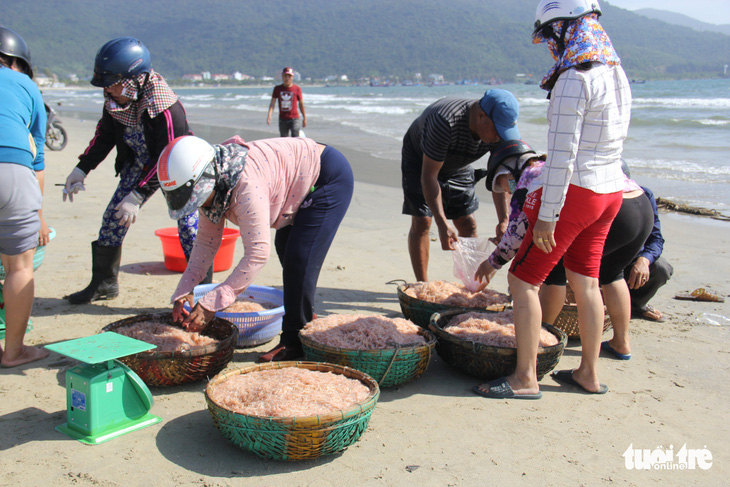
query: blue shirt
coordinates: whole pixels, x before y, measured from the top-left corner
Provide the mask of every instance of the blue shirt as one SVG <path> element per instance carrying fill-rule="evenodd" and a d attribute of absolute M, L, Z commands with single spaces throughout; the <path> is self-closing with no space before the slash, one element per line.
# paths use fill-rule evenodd
<path fill-rule="evenodd" d="M 14 163 L 26 166 L 35 171 L 40 171 L 45 168 L 44 159 L 44 149 L 46 125 L 46 117 L 45 106 L 40 91 L 37 86 L 26 74 L 14 71 L 10 68 L 0 67 L 0 134 L 0 163 Z"/>
<path fill-rule="evenodd" d="M 654 263 L 659 257 L 663 250 L 663 246 L 665 241 L 661 233 L 661 226 L 658 211 L 658 207 L 653 192 L 649 189 L 645 187 L 642 187 L 646 196 L 649 200 L 653 210 L 654 216 L 654 224 L 651 232 L 645 242 L 644 246 L 637 256 L 637 257 L 644 257 L 648 259 L 650 264 Z"/>

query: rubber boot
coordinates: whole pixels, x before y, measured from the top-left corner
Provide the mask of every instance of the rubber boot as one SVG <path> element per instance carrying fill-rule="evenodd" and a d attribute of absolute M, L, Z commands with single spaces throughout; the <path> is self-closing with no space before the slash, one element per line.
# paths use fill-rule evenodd
<path fill-rule="evenodd" d="M 68 301 L 72 304 L 83 304 L 98 300 L 113 299 L 119 295 L 118 274 L 121 258 L 121 247 L 111 247 L 99 246 L 95 240 L 91 243 L 92 251 L 92 278 L 90 284 L 83 290 L 67 296 Z"/>

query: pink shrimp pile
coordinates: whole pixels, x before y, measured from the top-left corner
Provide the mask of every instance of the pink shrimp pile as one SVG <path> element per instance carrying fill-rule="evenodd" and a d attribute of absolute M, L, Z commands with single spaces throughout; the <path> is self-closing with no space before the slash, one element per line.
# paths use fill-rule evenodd
<path fill-rule="evenodd" d="M 516 348 L 516 340 L 514 326 L 513 310 L 509 310 L 498 313 L 467 313 L 461 314 L 452 319 L 444 329 L 444 331 L 464 339 L 491 346 L 507 348 Z M 546 347 L 558 345 L 558 338 L 541 326 L 540 335 L 540 347 Z"/>
<path fill-rule="evenodd" d="M 238 299 L 230 306 L 221 311 L 228 313 L 236 313 L 257 312 L 278 307 L 271 303 L 265 302 L 260 303 L 246 299 Z"/>
<path fill-rule="evenodd" d="M 418 333 L 421 328 L 409 321 L 402 318 L 389 318 L 382 316 L 348 315 L 332 315 L 316 319 L 306 325 L 300 333 L 305 336 L 322 345 L 345 349 L 358 350 L 367 350 L 393 348 L 397 345 L 402 346 L 416 346 L 426 344 L 426 339 Z"/>
<path fill-rule="evenodd" d="M 287 367 L 282 369 L 263 370 L 232 376 L 213 388 L 210 394 L 210 399 L 223 408 L 241 414 L 256 416 L 303 417 L 320 415 L 347 409 L 366 400 L 369 395 L 369 388 L 358 380 L 330 372 L 320 372 L 294 367 Z"/>
<path fill-rule="evenodd" d="M 115 331 L 120 334 L 146 342 L 158 346 L 153 351 L 159 352 L 164 351 L 187 351 L 193 348 L 202 347 L 220 342 L 220 341 L 196 332 L 189 332 L 181 328 L 157 321 L 141 321 L 133 324 L 118 327 Z"/>
<path fill-rule="evenodd" d="M 427 282 L 418 282 L 407 286 L 404 291 L 408 295 L 416 299 L 433 303 L 441 304 L 460 307 L 475 307 L 484 308 L 498 304 L 504 304 L 509 303 L 510 299 L 508 295 L 489 289 L 485 289 L 479 292 L 471 292 L 462 284 L 443 281 L 431 281 Z"/>

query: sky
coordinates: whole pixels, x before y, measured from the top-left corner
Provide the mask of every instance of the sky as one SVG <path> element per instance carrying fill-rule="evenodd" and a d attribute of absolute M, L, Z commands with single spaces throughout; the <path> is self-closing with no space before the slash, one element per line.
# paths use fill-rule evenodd
<path fill-rule="evenodd" d="M 629 10 L 634 10 L 644 8 L 650 8 L 680 13 L 701 21 L 713 24 L 730 24 L 730 0 L 606 0 L 609 4 Z"/>

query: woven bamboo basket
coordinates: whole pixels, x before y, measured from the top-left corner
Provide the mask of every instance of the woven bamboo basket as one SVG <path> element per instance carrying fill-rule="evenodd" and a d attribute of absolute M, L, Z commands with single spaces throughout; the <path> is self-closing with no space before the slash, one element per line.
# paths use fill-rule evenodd
<path fill-rule="evenodd" d="M 431 317 L 435 313 L 439 313 L 448 311 L 471 312 L 483 312 L 487 311 L 500 312 L 507 308 L 507 304 L 497 304 L 484 308 L 461 307 L 425 301 L 413 297 L 405 293 L 410 284 L 403 284 L 398 286 L 397 293 L 402 312 L 406 319 L 425 329 L 428 329 Z"/>
<path fill-rule="evenodd" d="M 563 331 L 567 335 L 569 339 L 580 339 L 578 319 L 578 311 L 574 293 L 568 284 L 566 291 L 566 297 L 564 305 L 561 311 L 556 318 L 553 324 L 555 327 Z M 604 333 L 612 328 L 612 324 L 606 308 L 604 305 L 604 318 L 603 331 Z"/>
<path fill-rule="evenodd" d="M 258 364 L 221 373 L 209 382 L 205 392 L 206 401 L 215 427 L 230 441 L 242 449 L 267 459 L 294 461 L 312 459 L 339 452 L 356 442 L 366 430 L 372 413 L 379 397 L 380 390 L 376 381 L 362 372 L 351 368 L 333 364 L 308 362 L 272 362 L 264 364 Z M 222 407 L 211 400 L 210 395 L 218 385 L 233 376 L 263 370 L 278 369 L 286 367 L 296 367 L 316 371 L 340 374 L 360 381 L 369 388 L 370 394 L 365 401 L 347 410 L 343 410 L 324 415 L 301 417 L 267 417 L 247 415 L 236 413 Z"/>
<path fill-rule="evenodd" d="M 365 350 L 356 350 L 333 347 L 318 343 L 307 336 L 300 334 L 300 338 L 306 359 L 311 361 L 332 363 L 350 367 L 365 373 L 376 380 L 381 388 L 398 386 L 420 377 L 427 370 L 437 338 L 428 330 L 419 330 L 419 334 L 427 340 L 425 344 L 414 346 L 394 346 L 394 348 Z"/>
<path fill-rule="evenodd" d="M 232 358 L 234 353 L 238 334 L 238 328 L 228 321 L 218 318 L 213 318 L 200 334 L 217 339 L 218 343 L 203 347 L 196 347 L 186 351 L 160 351 L 150 350 L 118 359 L 133 370 L 148 386 L 173 386 L 201 380 L 212 377 L 225 368 Z M 159 321 L 175 326 L 180 326 L 172 321 L 172 313 L 163 313 L 139 315 L 112 323 L 104 327 L 102 331 L 115 331 L 120 327 L 143 321 Z"/>
<path fill-rule="evenodd" d="M 430 329 L 436 334 L 438 341 L 436 347 L 437 353 L 445 362 L 469 375 L 485 380 L 491 380 L 511 374 L 516 366 L 517 354 L 515 348 L 511 348 L 491 346 L 464 339 L 444 331 L 451 319 L 464 312 L 454 310 L 435 314 L 431 317 Z M 556 367 L 564 351 L 567 340 L 566 334 L 552 325 L 542 325 L 558 338 L 558 344 L 550 347 L 542 347 L 538 348 L 537 365 L 537 376 L 539 380 Z"/>

